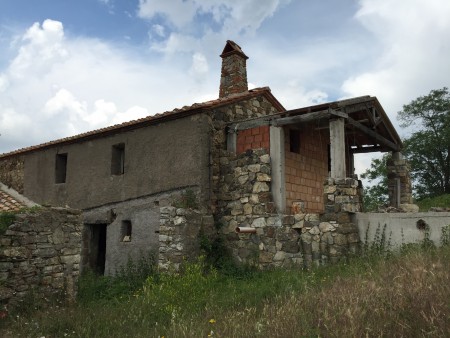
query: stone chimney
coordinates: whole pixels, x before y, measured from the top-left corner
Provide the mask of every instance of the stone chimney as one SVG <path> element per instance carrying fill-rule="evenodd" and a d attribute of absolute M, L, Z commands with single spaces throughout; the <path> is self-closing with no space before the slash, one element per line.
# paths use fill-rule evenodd
<path fill-rule="evenodd" d="M 246 61 L 248 58 L 243 52 L 239 45 L 230 40 L 227 40 L 224 50 L 220 56 L 222 59 L 222 64 L 220 86 L 219 98 L 227 97 L 229 95 L 248 91 L 247 73 L 246 66 Z"/>

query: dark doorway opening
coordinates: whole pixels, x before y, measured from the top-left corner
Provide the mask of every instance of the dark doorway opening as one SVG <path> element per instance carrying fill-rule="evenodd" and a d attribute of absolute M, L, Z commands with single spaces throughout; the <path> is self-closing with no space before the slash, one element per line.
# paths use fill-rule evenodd
<path fill-rule="evenodd" d="M 87 224 L 85 230 L 85 238 L 84 242 L 85 250 L 84 249 L 85 256 L 84 262 L 87 267 L 91 270 L 98 274 L 103 275 L 105 271 L 106 247 L 106 238 L 107 224 Z"/>

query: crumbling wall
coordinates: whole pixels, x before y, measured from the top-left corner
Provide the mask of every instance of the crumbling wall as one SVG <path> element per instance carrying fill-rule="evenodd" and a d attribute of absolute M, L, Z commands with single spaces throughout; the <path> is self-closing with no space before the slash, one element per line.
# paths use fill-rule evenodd
<path fill-rule="evenodd" d="M 412 194 L 412 188 L 410 174 L 410 167 L 408 162 L 403 157 L 400 153 L 394 153 L 391 159 L 388 160 L 387 165 L 388 189 L 389 198 L 390 206 L 398 208 L 403 204 L 409 205 L 413 203 Z"/>
<path fill-rule="evenodd" d="M 67 299 L 75 299 L 77 280 L 79 273 L 79 267 L 81 247 L 81 232 L 82 224 L 80 211 L 62 208 L 40 208 L 33 211 L 16 215 L 13 223 L 7 229 L 5 233 L 0 235 L 0 303 L 14 305 L 29 292 L 33 292 L 39 296 L 63 295 Z"/>

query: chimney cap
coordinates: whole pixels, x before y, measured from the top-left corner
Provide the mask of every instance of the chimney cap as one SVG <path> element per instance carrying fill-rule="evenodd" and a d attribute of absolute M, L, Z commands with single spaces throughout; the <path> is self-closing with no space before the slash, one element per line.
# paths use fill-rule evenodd
<path fill-rule="evenodd" d="M 248 59 L 248 58 L 242 50 L 240 46 L 233 41 L 228 39 L 220 57 L 223 58 L 233 54 L 237 54 L 241 56 L 246 59 Z"/>

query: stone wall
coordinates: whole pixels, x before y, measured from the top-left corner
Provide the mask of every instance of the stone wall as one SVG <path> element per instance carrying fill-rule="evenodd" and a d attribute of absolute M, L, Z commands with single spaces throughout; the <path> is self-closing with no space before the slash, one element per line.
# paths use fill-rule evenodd
<path fill-rule="evenodd" d="M 23 157 L 13 157 L 5 159 L 0 159 L 0 182 L 11 188 L 12 188 L 21 194 L 23 194 L 24 184 L 24 162 Z"/>
<path fill-rule="evenodd" d="M 41 208 L 33 211 L 16 215 L 15 220 L 8 228 L 4 234 L 0 235 L 0 302 L 4 305 L 14 305 L 29 292 L 35 292 L 35 295 L 44 296 L 61 295 L 67 299 L 74 299 L 76 292 L 76 286 L 79 273 L 79 267 L 81 247 L 81 230 L 82 226 L 81 215 L 80 211 L 62 208 Z"/>
<path fill-rule="evenodd" d="M 276 267 L 307 267 L 328 262 L 336 262 L 348 253 L 357 251 L 359 239 L 357 227 L 351 222 L 350 214 L 360 209 L 359 182 L 351 179 L 339 181 L 327 180 L 324 187 L 326 204 L 325 211 L 319 214 L 306 212 L 303 203 L 294 204 L 293 214 L 278 214 L 272 201 L 270 157 L 265 149 L 257 149 L 236 155 L 222 151 L 220 189 L 218 204 L 217 221 L 234 258 L 239 262 L 257 265 L 261 268 Z M 237 228 L 254 233 L 236 232 Z"/>
<path fill-rule="evenodd" d="M 215 108 L 210 113 L 210 121 L 212 128 L 212 139 L 210 159 L 212 189 L 210 199 L 212 203 L 212 211 L 214 214 L 218 198 L 217 197 L 220 187 L 220 178 L 221 164 L 220 160 L 222 153 L 226 151 L 227 147 L 227 128 L 226 128 L 229 123 L 268 115 L 272 115 L 278 112 L 276 108 L 263 96 L 259 96 L 254 98 L 235 103 L 236 104 Z"/>
<path fill-rule="evenodd" d="M 214 226 L 214 218 L 210 215 L 206 215 L 195 209 L 189 208 L 179 208 L 172 206 L 160 207 L 159 249 L 158 264 L 160 269 L 167 270 L 173 268 L 177 270 L 183 261 L 195 260 L 200 254 L 200 240 L 202 233 L 211 237 Z"/>

